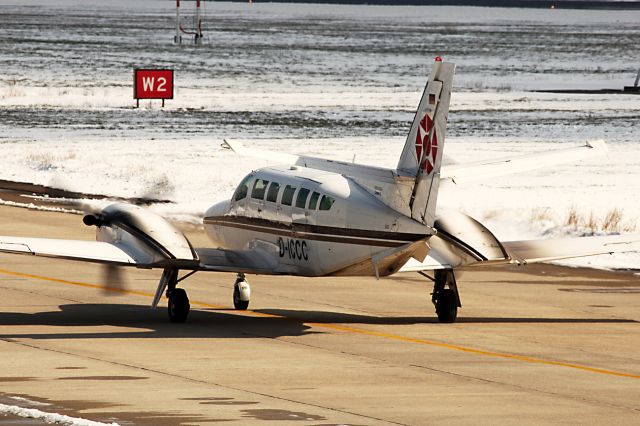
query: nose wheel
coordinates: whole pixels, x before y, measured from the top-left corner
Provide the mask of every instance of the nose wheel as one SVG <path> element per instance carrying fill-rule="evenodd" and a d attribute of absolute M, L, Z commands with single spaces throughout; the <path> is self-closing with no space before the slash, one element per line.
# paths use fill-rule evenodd
<path fill-rule="evenodd" d="M 245 310 L 248 308 L 250 301 L 250 292 L 251 292 L 249 284 L 245 279 L 244 274 L 238 274 L 234 285 L 233 296 L 233 302 L 235 310 Z"/>

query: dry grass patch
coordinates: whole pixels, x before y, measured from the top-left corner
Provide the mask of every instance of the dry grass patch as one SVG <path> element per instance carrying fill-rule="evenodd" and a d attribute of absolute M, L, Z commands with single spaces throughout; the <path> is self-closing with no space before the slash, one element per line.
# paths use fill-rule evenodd
<path fill-rule="evenodd" d="M 564 225 L 576 230 L 580 229 L 592 233 L 596 233 L 600 232 L 607 233 L 625 233 L 637 231 L 636 221 L 623 222 L 623 210 L 615 207 L 600 218 L 592 211 L 586 216 L 578 212 L 575 207 L 569 209 Z"/>

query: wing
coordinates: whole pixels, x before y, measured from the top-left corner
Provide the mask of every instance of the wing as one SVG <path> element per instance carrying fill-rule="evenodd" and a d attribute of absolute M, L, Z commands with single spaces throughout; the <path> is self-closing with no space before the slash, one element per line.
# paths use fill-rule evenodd
<path fill-rule="evenodd" d="M 428 245 L 429 249 L 428 254 L 422 261 L 414 258 L 409 259 L 405 265 L 400 268 L 399 272 L 416 272 L 428 270 L 445 269 L 452 269 L 478 262 L 480 260 L 463 245 L 450 241 L 445 240 L 438 235 L 434 235 L 428 241 Z"/>
<path fill-rule="evenodd" d="M 517 241 L 503 242 L 504 247 L 515 263 L 535 263 L 605 254 L 632 252 L 640 252 L 640 234 L 628 234 L 624 235 L 601 236 L 558 239 Z"/>
<path fill-rule="evenodd" d="M 239 250 L 233 250 L 206 248 L 194 248 L 200 261 L 197 269 L 205 271 L 231 272 L 238 273 L 260 274 L 264 275 L 283 274 L 287 272 L 286 270 L 281 270 L 279 264 L 275 259 L 267 253 L 259 249 L 241 251 Z"/>
<path fill-rule="evenodd" d="M 82 221 L 87 225 L 96 226 L 96 241 L 0 236 L 0 252 L 22 254 L 97 263 L 144 268 L 153 268 L 254 273 L 258 274 L 287 273 L 286 266 L 278 265 L 277 256 L 272 256 L 279 251 L 277 245 L 259 244 L 247 251 L 235 251 L 220 249 L 195 249 L 185 235 L 162 217 L 144 208 L 124 203 L 113 203 L 94 214 L 86 215 Z"/>
<path fill-rule="evenodd" d="M 514 157 L 501 159 L 490 160 L 483 162 L 460 164 L 443 166 L 441 173 L 441 179 L 448 179 L 457 184 L 480 180 L 533 170 L 595 157 L 606 155 L 607 149 L 604 141 L 592 141 L 583 146 Z"/>
<path fill-rule="evenodd" d="M 137 266 L 135 258 L 124 250 L 111 243 L 95 241 L 72 240 L 39 238 L 29 238 L 0 236 L 0 252 L 23 254 L 99 263 L 116 264 L 126 266 Z"/>
<path fill-rule="evenodd" d="M 492 265 L 540 263 L 559 260 L 607 254 L 634 252 L 640 252 L 640 234 L 621 235 L 568 238 L 537 240 L 509 241 L 500 243 L 506 254 L 505 257 L 481 258 L 476 255 L 477 251 L 463 243 L 459 244 L 453 241 L 435 237 L 430 240 L 431 249 L 428 255 L 422 263 L 411 258 L 398 272 L 414 272 L 441 269 L 450 269 L 464 267 L 479 267 Z"/>
<path fill-rule="evenodd" d="M 260 250 L 240 251 L 205 248 L 195 248 L 196 260 L 188 263 L 183 259 L 164 259 L 150 258 L 146 253 L 140 253 L 140 249 L 130 245 L 122 245 L 106 242 L 94 241 L 38 238 L 31 238 L 0 236 L 0 252 L 8 253 L 21 254 L 88 262 L 145 268 L 167 268 L 174 267 L 179 269 L 260 274 L 272 274 L 283 273 L 287 271 L 276 271 L 277 265 L 268 254 Z"/>

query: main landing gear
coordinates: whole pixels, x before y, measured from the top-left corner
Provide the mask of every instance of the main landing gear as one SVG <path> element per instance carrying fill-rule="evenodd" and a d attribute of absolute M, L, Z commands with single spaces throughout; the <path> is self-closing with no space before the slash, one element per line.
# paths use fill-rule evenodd
<path fill-rule="evenodd" d="M 436 313 L 438 318 L 441 323 L 454 323 L 457 317 L 457 308 L 462 306 L 461 305 L 454 273 L 452 269 L 435 270 L 434 287 L 432 295 L 432 301 L 436 309 Z"/>
<path fill-rule="evenodd" d="M 166 295 L 168 299 L 168 312 L 170 321 L 176 323 L 185 323 L 190 309 L 190 304 L 185 290 L 180 288 L 176 288 L 176 284 L 197 272 L 193 271 L 179 279 L 178 278 L 179 269 L 164 269 L 152 303 L 152 308 L 155 309 L 166 289 Z"/>
<path fill-rule="evenodd" d="M 186 321 L 190 308 L 190 303 L 186 291 L 181 288 L 175 288 L 171 291 L 167 290 L 168 296 L 168 310 L 170 321 L 176 323 L 183 323 Z"/>
<path fill-rule="evenodd" d="M 186 321 L 190 308 L 189 300 L 186 292 L 184 289 L 176 287 L 178 280 L 178 269 L 165 269 L 161 278 L 158 291 L 156 297 L 159 301 L 158 293 L 162 294 L 160 290 L 166 288 L 166 295 L 168 299 L 168 313 L 170 321 L 174 323 L 183 323 Z M 154 299 L 154 305 L 158 305 L 156 299 Z"/>

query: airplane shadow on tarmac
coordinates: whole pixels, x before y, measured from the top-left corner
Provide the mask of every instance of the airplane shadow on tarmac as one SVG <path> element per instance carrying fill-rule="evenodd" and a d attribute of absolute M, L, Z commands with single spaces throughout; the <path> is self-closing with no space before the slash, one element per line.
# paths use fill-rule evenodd
<path fill-rule="evenodd" d="M 35 333 L 14 333 L 0 332 L 0 338 L 67 339 L 126 338 L 273 338 L 287 336 L 297 336 L 322 332 L 310 330 L 308 323 L 325 324 L 357 324 L 392 325 L 431 324 L 437 326 L 448 326 L 438 324 L 435 316 L 415 317 L 384 317 L 322 311 L 263 309 L 254 312 L 271 315 L 269 317 L 238 313 L 226 313 L 221 310 L 191 310 L 186 324 L 173 324 L 168 321 L 166 309 L 149 310 L 148 306 L 120 304 L 69 304 L 60 306 L 60 311 L 32 313 L 0 313 L 0 327 L 17 326 L 74 327 L 119 327 L 125 330 L 78 332 L 59 332 L 50 329 L 45 332 Z M 499 318 L 459 317 L 457 323 L 633 323 L 637 321 L 624 319 L 598 318 Z"/>
<path fill-rule="evenodd" d="M 29 313 L 0 313 L 0 327 L 5 328 L 0 334 L 0 338 L 69 339 L 124 338 L 242 338 L 296 336 L 309 333 L 309 327 L 298 322 L 290 321 L 284 318 L 268 318 L 245 315 L 229 314 L 218 311 L 191 309 L 186 324 L 177 324 L 169 322 L 165 306 L 152 311 L 148 306 L 121 304 L 68 304 L 59 306 L 60 311 Z M 31 326 L 74 327 L 74 332 L 60 332 L 50 329 L 44 332 L 7 334 L 5 326 Z M 106 327 L 121 327 L 125 330 L 92 331 L 88 332 L 77 331 L 77 327 Z"/>
<path fill-rule="evenodd" d="M 426 324 L 431 323 L 440 325 L 435 315 L 423 317 L 382 317 L 350 314 L 337 312 L 315 311 L 280 310 L 276 309 L 270 310 L 266 309 L 264 310 L 257 310 L 257 312 L 284 317 L 290 320 L 294 320 L 304 323 L 337 324 L 364 324 L 397 325 Z M 456 319 L 456 323 L 634 323 L 638 321 L 627 319 L 603 318 L 521 318 L 504 317 L 500 318 L 488 317 L 468 317 L 460 316 Z M 441 326 L 448 326 L 445 323 Z"/>

